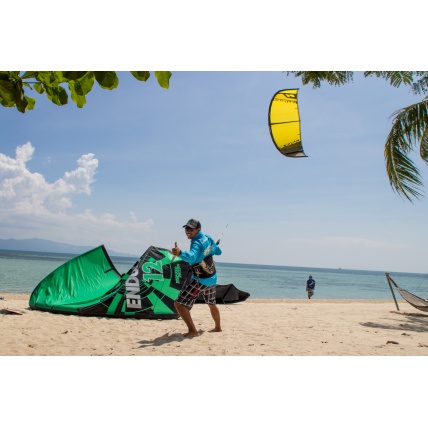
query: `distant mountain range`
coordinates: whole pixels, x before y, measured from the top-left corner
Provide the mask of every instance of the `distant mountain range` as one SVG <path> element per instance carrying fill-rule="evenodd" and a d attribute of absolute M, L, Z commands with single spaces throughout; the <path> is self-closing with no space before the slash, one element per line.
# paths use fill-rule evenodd
<path fill-rule="evenodd" d="M 29 239 L 0 239 L 0 249 L 9 250 L 25 251 L 48 252 L 59 253 L 76 254 L 78 255 L 95 248 L 90 246 L 82 246 L 74 245 L 35 238 Z M 110 256 L 125 257 L 140 257 L 133 254 L 122 253 L 107 249 Z"/>

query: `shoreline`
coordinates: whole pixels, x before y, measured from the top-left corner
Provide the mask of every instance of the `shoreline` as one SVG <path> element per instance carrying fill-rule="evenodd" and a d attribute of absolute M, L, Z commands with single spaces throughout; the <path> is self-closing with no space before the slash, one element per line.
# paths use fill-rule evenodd
<path fill-rule="evenodd" d="M 417 310 L 404 301 L 399 300 L 399 312 L 392 300 L 330 300 L 286 299 L 251 299 L 237 304 L 219 305 L 223 331 L 219 333 L 209 333 L 213 323 L 206 304 L 198 304 L 191 310 L 195 324 L 202 334 L 198 337 L 189 340 L 182 335 L 187 331 L 182 320 L 146 320 L 54 314 L 30 309 L 28 305 L 30 294 L 3 294 L 0 303 L 0 319 L 3 327 L 0 331 L 0 356 L 7 356 L 428 356 L 428 314 Z M 22 316 L 5 313 L 4 308 L 18 309 L 25 312 Z"/>
<path fill-rule="evenodd" d="M 391 302 L 395 308 L 395 305 L 392 299 L 330 299 L 312 298 L 310 303 L 314 302 L 323 303 L 350 303 L 354 302 L 367 303 L 377 303 L 375 302 L 387 303 Z M 309 300 L 303 297 L 301 298 L 254 298 L 250 297 L 245 301 L 238 304 L 253 303 L 263 303 L 286 302 L 304 302 Z M 0 297 L 4 297 L 4 300 L 0 300 L 0 304 L 7 300 L 25 300 L 29 301 L 31 293 L 18 293 L 0 292 Z M 406 303 L 406 301 L 399 296 L 396 296 L 398 303 Z M 234 303 L 232 304 L 227 304 L 224 306 L 230 306 L 237 305 Z M 218 305 L 221 307 L 222 305 Z"/>

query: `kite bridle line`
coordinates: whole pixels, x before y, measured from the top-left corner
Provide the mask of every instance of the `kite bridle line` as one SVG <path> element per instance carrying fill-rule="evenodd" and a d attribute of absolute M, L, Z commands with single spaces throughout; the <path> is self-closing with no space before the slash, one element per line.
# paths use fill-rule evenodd
<path fill-rule="evenodd" d="M 259 142 L 263 145 L 263 137 L 259 138 L 261 140 L 255 139 L 251 147 L 250 148 L 247 144 L 246 148 L 251 150 L 246 150 L 246 158 L 242 167 L 240 173 L 238 177 L 235 176 L 234 185 L 229 196 L 229 200 L 235 195 L 237 188 L 238 184 L 241 184 L 243 177 L 244 171 L 247 171 L 250 160 L 254 158 L 254 155 L 256 147 Z M 277 91 L 271 99 L 269 104 L 268 111 L 268 125 L 270 137 L 271 137 L 277 150 L 278 150 L 283 154 L 277 145 L 273 137 L 271 126 L 271 112 L 272 104 L 277 94 L 281 94 L 285 97 L 291 97 L 297 101 L 297 93 L 300 88 L 295 88 L 291 89 L 284 89 Z M 230 216 L 228 223 L 230 223 L 232 217 L 235 215 L 237 203 L 237 198 L 234 198 L 234 203 L 235 207 Z M 287 95 L 286 91 L 296 91 L 296 93 Z M 302 157 L 307 157 L 304 153 L 301 147 Z M 300 123 L 300 115 L 297 109 L 298 119 Z M 226 204 L 229 206 L 231 204 Z"/>
<path fill-rule="evenodd" d="M 226 225 L 222 232 L 221 233 L 220 238 L 217 240 L 216 245 L 219 245 L 222 237 L 223 237 L 223 235 L 228 226 L 228 224 L 226 224 Z"/>
<path fill-rule="evenodd" d="M 238 200 L 235 196 L 239 185 L 241 185 L 243 180 L 244 172 L 248 170 L 248 166 L 250 162 L 254 157 L 254 155 L 257 145 L 261 141 L 255 140 L 251 147 L 247 146 L 250 150 L 246 150 L 246 157 L 241 164 L 242 166 L 239 175 L 235 176 L 233 182 L 233 186 L 231 186 L 231 190 L 228 197 L 228 202 L 227 202 L 219 221 L 217 224 L 216 231 L 220 228 L 217 226 L 226 223 L 226 225 L 223 229 L 220 235 L 219 241 L 223 236 L 228 226 L 231 222 L 237 210 L 238 204 Z M 230 210 L 232 207 L 231 212 L 225 222 L 221 220 L 225 218 L 225 213 Z M 233 207 L 231 205 L 232 197 L 234 202 Z"/>

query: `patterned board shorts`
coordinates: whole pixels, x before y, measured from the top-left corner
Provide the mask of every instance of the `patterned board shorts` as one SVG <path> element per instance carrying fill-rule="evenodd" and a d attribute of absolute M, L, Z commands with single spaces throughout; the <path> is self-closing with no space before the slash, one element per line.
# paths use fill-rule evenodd
<path fill-rule="evenodd" d="M 216 286 L 208 286 L 200 284 L 197 280 L 193 280 L 182 288 L 176 300 L 176 302 L 186 307 L 190 310 L 192 308 L 195 301 L 200 294 L 202 295 L 206 304 L 211 305 L 216 305 Z"/>

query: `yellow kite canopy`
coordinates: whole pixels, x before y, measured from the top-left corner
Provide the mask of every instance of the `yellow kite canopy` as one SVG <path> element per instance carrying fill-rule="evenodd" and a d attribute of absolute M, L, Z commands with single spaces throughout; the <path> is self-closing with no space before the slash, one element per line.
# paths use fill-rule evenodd
<path fill-rule="evenodd" d="M 269 109 L 269 124 L 271 136 L 274 143 L 278 150 L 284 155 L 288 157 L 306 157 L 302 147 L 300 129 L 300 121 L 297 95 L 298 89 L 284 89 L 276 93 L 272 98 Z"/>

